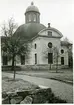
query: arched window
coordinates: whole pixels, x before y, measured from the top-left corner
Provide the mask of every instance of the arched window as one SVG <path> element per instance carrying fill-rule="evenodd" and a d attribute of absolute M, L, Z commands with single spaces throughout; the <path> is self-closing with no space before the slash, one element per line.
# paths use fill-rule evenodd
<path fill-rule="evenodd" d="M 50 41 L 48 44 L 49 49 L 50 48 L 52 48 L 52 43 Z"/>
<path fill-rule="evenodd" d="M 65 53 L 64 52 L 63 48 L 62 50 L 61 48 L 61 54 Z"/>
<path fill-rule="evenodd" d="M 37 47 L 36 42 L 35 44 L 35 50 Z"/>
<path fill-rule="evenodd" d="M 33 21 L 36 21 L 36 15 L 34 13 L 33 17 Z"/>
<path fill-rule="evenodd" d="M 35 64 L 37 64 L 37 54 L 35 54 Z"/>
<path fill-rule="evenodd" d="M 29 13 L 29 23 L 31 20 L 31 15 Z"/>

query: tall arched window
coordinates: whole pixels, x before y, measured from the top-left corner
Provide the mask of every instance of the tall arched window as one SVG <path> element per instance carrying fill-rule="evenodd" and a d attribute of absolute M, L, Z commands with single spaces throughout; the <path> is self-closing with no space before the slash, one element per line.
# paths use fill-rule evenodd
<path fill-rule="evenodd" d="M 35 54 L 35 64 L 37 64 L 37 54 Z"/>
<path fill-rule="evenodd" d="M 33 14 L 33 21 L 36 21 L 36 16 L 37 15 Z"/>
<path fill-rule="evenodd" d="M 37 47 L 36 42 L 35 44 L 35 50 Z"/>
<path fill-rule="evenodd" d="M 31 15 L 29 13 L 29 23 L 31 20 Z"/>

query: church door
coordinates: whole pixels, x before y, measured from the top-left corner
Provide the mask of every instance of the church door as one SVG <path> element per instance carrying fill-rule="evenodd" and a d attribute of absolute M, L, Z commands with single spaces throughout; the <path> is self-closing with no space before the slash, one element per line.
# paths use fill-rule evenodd
<path fill-rule="evenodd" d="M 61 57 L 61 64 L 64 65 L 64 57 Z"/>
<path fill-rule="evenodd" d="M 48 64 L 52 64 L 53 62 L 53 53 L 48 53 Z"/>

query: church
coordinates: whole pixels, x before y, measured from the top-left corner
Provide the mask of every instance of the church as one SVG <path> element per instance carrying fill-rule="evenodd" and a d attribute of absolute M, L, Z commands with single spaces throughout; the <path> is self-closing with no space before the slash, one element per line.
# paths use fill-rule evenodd
<path fill-rule="evenodd" d="M 25 55 L 22 55 L 19 59 L 17 55 L 16 59 L 18 59 L 16 63 L 16 65 L 46 65 L 51 64 L 52 66 L 56 64 L 57 63 L 59 64 L 57 65 L 64 66 L 68 67 L 68 47 L 66 46 L 70 46 L 72 45 L 63 41 L 61 41 L 61 39 L 63 36 L 61 32 L 55 28 L 51 27 L 51 25 L 52 24 L 48 23 L 48 27 L 47 27 L 40 23 L 40 14 L 39 9 L 35 6 L 33 2 L 32 2 L 30 6 L 28 6 L 26 10 L 24 16 L 25 14 L 25 24 L 24 24 L 20 26 L 19 26 L 14 35 L 17 37 L 21 36 L 21 38 L 24 37 L 23 41 L 28 40 L 29 45 L 31 49 L 30 50 L 30 54 L 28 59 L 27 60 Z M 8 65 L 10 65 L 10 62 L 8 62 Z"/>

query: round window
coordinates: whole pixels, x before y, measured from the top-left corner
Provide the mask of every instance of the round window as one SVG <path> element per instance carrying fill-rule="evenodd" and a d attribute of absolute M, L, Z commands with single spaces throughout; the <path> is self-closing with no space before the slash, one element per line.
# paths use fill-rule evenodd
<path fill-rule="evenodd" d="M 50 48 L 52 48 L 52 43 L 50 41 L 48 44 L 49 49 Z"/>
<path fill-rule="evenodd" d="M 62 48 L 61 51 L 62 55 L 64 52 L 64 50 Z"/>

